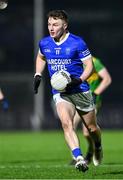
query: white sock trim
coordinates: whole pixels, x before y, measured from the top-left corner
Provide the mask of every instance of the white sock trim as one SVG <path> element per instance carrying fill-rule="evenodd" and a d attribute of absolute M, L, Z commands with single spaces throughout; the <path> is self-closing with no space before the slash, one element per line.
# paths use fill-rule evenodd
<path fill-rule="evenodd" d="M 42 76 L 42 74 L 37 72 L 38 73 L 35 73 L 34 77 L 37 75 Z"/>

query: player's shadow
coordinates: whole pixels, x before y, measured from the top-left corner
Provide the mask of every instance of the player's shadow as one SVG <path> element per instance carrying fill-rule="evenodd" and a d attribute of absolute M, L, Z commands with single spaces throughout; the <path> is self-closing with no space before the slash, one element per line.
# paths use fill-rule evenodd
<path fill-rule="evenodd" d="M 123 171 L 116 171 L 118 172 L 114 171 L 116 172 L 112 171 L 108 173 L 103 173 L 101 174 L 105 175 L 107 174 L 112 175 L 110 174 L 115 175 L 123 174 Z"/>
<path fill-rule="evenodd" d="M 108 172 L 102 173 L 103 175 L 108 174 L 109 174 L 112 175 L 110 174 L 115 175 L 120 175 L 118 174 L 122 175 L 123 173 L 123 171 L 121 170 L 116 171 L 115 169 L 115 171 L 111 171 L 107 173 Z M 116 165 L 116 163 L 104 163 L 107 165 L 111 166 L 112 165 Z M 118 163 L 119 165 L 123 165 L 123 163 Z"/>
<path fill-rule="evenodd" d="M 113 162 L 109 163 L 104 163 L 107 165 L 118 165 L 115 163 L 111 163 Z M 121 163 L 119 162 L 118 164 L 121 165 L 123 165 L 122 161 Z"/>

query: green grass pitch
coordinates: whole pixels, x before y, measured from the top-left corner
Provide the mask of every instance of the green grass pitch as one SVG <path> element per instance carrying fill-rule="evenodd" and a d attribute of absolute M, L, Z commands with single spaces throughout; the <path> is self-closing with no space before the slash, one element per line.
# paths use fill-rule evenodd
<path fill-rule="evenodd" d="M 104 156 L 103 163 L 99 167 L 95 167 L 91 164 L 88 171 L 84 173 L 78 171 L 72 166 L 68 165 L 71 159 L 71 154 L 64 140 L 63 131 L 44 131 L 40 132 L 1 132 L 0 135 L 0 179 L 123 179 L 123 131 L 102 131 L 103 146 Z M 80 131 L 78 133 L 81 143 L 81 147 L 84 153 L 86 152 L 87 144 Z"/>

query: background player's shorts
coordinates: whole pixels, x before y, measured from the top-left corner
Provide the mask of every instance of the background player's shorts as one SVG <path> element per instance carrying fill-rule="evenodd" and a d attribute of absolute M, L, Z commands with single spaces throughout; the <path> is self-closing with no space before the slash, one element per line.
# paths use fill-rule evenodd
<path fill-rule="evenodd" d="M 73 94 L 57 94 L 53 96 L 53 98 L 56 104 L 59 102 L 64 101 L 66 101 L 73 104 L 77 110 L 83 111 L 84 112 L 88 112 L 94 109 L 95 109 L 95 107 L 92 95 L 90 91 L 86 91 L 88 92 L 84 92 Z"/>

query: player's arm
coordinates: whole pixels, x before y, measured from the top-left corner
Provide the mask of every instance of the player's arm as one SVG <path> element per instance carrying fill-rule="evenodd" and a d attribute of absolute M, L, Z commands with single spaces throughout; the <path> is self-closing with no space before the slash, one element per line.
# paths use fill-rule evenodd
<path fill-rule="evenodd" d="M 72 80 L 69 84 L 68 82 L 67 89 L 70 89 L 71 88 L 79 85 L 88 78 L 91 74 L 93 70 L 93 64 L 92 57 L 88 48 L 87 47 L 86 43 L 81 39 L 79 39 L 78 44 L 78 50 L 77 48 L 78 55 L 80 59 L 81 60 L 85 67 L 83 72 L 79 78 L 74 78 L 76 77 L 71 78 Z"/>
<path fill-rule="evenodd" d="M 44 55 L 39 52 L 38 52 L 36 60 L 36 74 L 37 74 L 41 75 L 45 67 L 46 63 Z"/>
<path fill-rule="evenodd" d="M 101 81 L 99 85 L 95 90 L 94 93 L 97 95 L 99 95 L 104 92 L 107 87 L 111 84 L 112 80 L 111 76 L 107 69 L 104 67 L 103 69 L 98 72 L 99 77 L 100 75 Z"/>
<path fill-rule="evenodd" d="M 83 81 L 87 80 L 90 75 L 91 75 L 93 71 L 93 66 L 94 68 L 92 58 L 93 57 L 89 56 L 90 57 L 84 60 L 83 61 L 84 67 L 85 67 L 83 72 L 81 76 L 80 77 L 82 81 Z"/>
<path fill-rule="evenodd" d="M 40 50 L 37 55 L 36 62 L 36 68 L 35 66 L 36 71 L 34 77 L 34 93 L 37 94 L 38 92 L 38 88 L 40 84 L 42 76 L 42 73 L 45 67 L 46 63 L 44 55 L 40 53 Z"/>
<path fill-rule="evenodd" d="M 85 66 L 84 70 L 81 76 L 78 78 L 73 77 L 73 79 L 71 76 L 72 81 L 69 83 L 68 84 L 66 88 L 66 90 L 72 89 L 71 88 L 79 85 L 88 78 L 91 74 L 93 70 L 93 66 L 94 68 L 92 58 L 90 54 L 89 57 L 88 56 L 85 60 L 84 58 L 84 62 L 83 62 Z"/>

